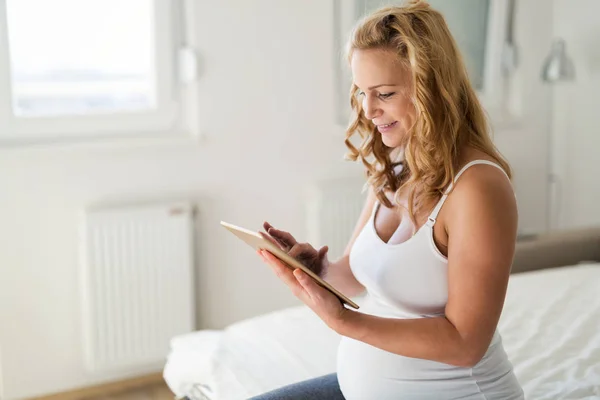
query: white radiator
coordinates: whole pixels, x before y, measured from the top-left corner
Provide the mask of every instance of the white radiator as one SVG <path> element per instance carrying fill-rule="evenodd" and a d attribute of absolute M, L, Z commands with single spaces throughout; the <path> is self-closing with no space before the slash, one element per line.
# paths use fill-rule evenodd
<path fill-rule="evenodd" d="M 162 363 L 169 349 L 169 341 L 173 336 L 192 331 L 194 327 L 193 252 L 193 209 L 188 203 L 158 203 L 88 209 L 84 211 L 82 221 L 82 292 L 86 366 L 93 371 L 129 369 Z"/>
<path fill-rule="evenodd" d="M 345 179 L 336 179 L 318 182 L 312 186 L 309 192 L 308 213 L 308 242 L 317 248 L 327 244 L 329 248 L 329 260 L 334 260 L 342 255 L 350 239 L 365 202 L 367 193 L 362 191 L 365 180 L 361 179 L 349 178 Z"/>

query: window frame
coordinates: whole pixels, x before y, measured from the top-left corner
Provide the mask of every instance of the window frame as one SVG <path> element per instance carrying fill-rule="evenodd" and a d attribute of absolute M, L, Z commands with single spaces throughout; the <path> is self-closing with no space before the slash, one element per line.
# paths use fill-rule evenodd
<path fill-rule="evenodd" d="M 182 52 L 183 38 L 185 34 L 182 30 L 183 0 L 153 0 L 154 34 L 154 56 L 156 72 L 155 80 L 156 98 L 156 108 L 151 110 L 97 113 L 82 115 L 18 117 L 14 113 L 12 105 L 10 59 L 8 37 L 7 4 L 5 0 L 0 0 L 0 146 L 5 145 L 24 144 L 34 142 L 75 141 L 108 137 L 115 138 L 155 136 L 171 136 L 183 130 L 182 112 L 183 88 L 179 79 L 179 59 Z"/>
<path fill-rule="evenodd" d="M 483 88 L 476 92 L 486 112 L 494 125 L 513 124 L 517 116 L 511 113 L 509 105 L 509 90 L 512 74 L 506 73 L 502 66 L 507 34 L 507 28 L 510 15 L 510 2 L 505 0 L 489 0 L 486 43 L 483 77 Z M 345 59 L 343 59 L 345 42 L 349 33 L 358 17 L 357 10 L 361 9 L 362 0 L 347 1 L 343 0 L 334 0 L 333 6 L 334 20 L 334 70 L 335 110 L 337 124 L 346 127 L 349 122 L 350 114 L 348 97 L 351 80 L 351 74 Z"/>

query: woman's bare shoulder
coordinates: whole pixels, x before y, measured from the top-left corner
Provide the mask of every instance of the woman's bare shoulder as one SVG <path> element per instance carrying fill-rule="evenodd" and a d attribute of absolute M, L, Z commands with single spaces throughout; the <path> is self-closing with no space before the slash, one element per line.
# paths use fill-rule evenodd
<path fill-rule="evenodd" d="M 447 215 L 441 216 L 445 223 L 451 221 L 450 215 L 475 215 L 499 213 L 516 221 L 517 215 L 517 205 L 513 186 L 511 181 L 501 169 L 489 164 L 475 164 L 466 169 L 457 181 L 442 210 Z M 497 164 L 494 159 L 483 153 L 474 151 L 461 162 L 463 166 L 474 160 L 485 160 Z"/>
<path fill-rule="evenodd" d="M 470 163 L 476 161 L 489 161 L 497 166 L 481 163 L 475 163 L 464 170 L 461 176 L 455 184 L 455 191 L 462 187 L 462 191 L 478 190 L 494 188 L 503 188 L 512 192 L 512 183 L 508 178 L 501 166 L 495 159 L 485 153 L 475 149 L 468 149 L 464 154 L 459 164 L 459 170 Z"/>
<path fill-rule="evenodd" d="M 511 237 L 514 229 L 516 235 L 516 226 L 518 222 L 518 213 L 516 199 L 512 183 L 504 173 L 497 167 L 486 164 L 478 164 L 470 167 L 461 175 L 445 205 L 444 224 L 450 234 L 452 228 L 463 227 L 467 230 L 473 224 L 486 224 L 490 230 L 498 227 L 501 219 L 507 233 Z"/>

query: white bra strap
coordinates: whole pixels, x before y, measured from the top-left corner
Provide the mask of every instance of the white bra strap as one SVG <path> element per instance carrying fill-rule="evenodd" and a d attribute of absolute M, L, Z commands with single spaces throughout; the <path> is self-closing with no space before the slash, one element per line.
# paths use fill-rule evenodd
<path fill-rule="evenodd" d="M 455 177 L 454 182 L 451 182 L 449 186 L 446 190 L 444 194 L 430 215 L 426 224 L 432 226 L 435 224 L 437 217 L 442 207 L 454 185 L 454 183 L 458 181 L 459 177 L 470 167 L 474 165 L 480 164 L 484 164 L 493 166 L 497 168 L 510 180 L 507 174 L 502 167 L 495 163 L 487 160 L 475 160 L 466 164 L 458 173 Z"/>

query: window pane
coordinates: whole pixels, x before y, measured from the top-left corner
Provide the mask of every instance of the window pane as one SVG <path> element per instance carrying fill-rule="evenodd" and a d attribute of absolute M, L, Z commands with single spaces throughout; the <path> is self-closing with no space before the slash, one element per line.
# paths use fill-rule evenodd
<path fill-rule="evenodd" d="M 429 4 L 443 14 L 463 56 L 472 83 L 477 90 L 481 90 L 483 86 L 488 17 L 489 0 L 429 0 Z M 404 1 L 369 0 L 357 1 L 359 15 L 363 15 L 380 7 L 391 4 L 404 5 Z"/>
<path fill-rule="evenodd" d="M 18 116 L 38 116 L 81 115 L 96 113 L 141 111 L 156 107 L 153 0 L 7 0 L 7 6 L 13 102 L 13 113 Z"/>

